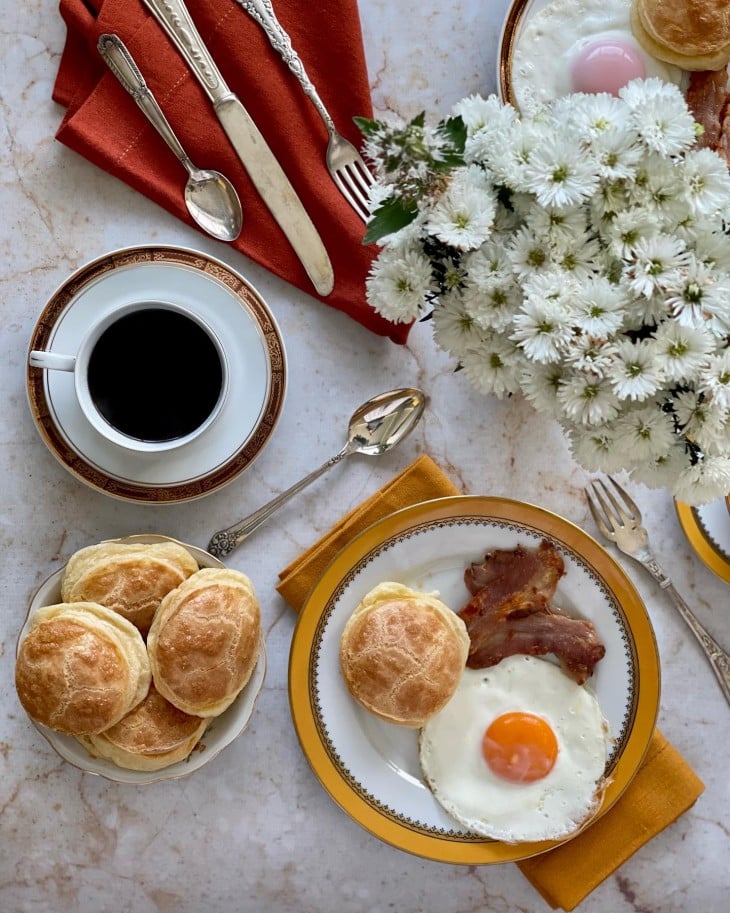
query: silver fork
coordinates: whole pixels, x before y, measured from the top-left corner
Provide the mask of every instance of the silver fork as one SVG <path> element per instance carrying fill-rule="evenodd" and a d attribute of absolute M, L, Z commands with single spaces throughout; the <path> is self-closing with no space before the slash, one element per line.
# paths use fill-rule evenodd
<path fill-rule="evenodd" d="M 270 0 L 237 0 L 244 10 L 262 26 L 271 44 L 294 74 L 325 124 L 329 137 L 326 160 L 331 176 L 346 199 L 365 222 L 370 217 L 369 192 L 375 181 L 355 146 L 337 132 L 333 120 L 308 76 L 301 59 L 293 47 L 289 36 L 277 18 Z"/>
<path fill-rule="evenodd" d="M 642 525 L 642 518 L 640 510 L 628 494 L 612 477 L 608 476 L 611 487 L 600 479 L 591 481 L 584 491 L 593 517 L 600 532 L 623 552 L 642 564 L 670 597 L 684 620 L 700 644 L 721 687 L 726 700 L 730 703 L 730 657 L 700 623 L 657 562 L 649 545 L 647 530 Z"/>

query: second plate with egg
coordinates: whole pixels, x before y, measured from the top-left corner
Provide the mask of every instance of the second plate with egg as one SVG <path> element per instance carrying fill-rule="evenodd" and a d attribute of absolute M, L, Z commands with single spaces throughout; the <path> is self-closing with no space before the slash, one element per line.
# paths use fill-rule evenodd
<path fill-rule="evenodd" d="M 633 37 L 630 24 L 631 0 L 513 0 L 504 21 L 499 45 L 497 82 L 501 99 L 528 113 L 540 104 L 575 91 L 571 82 L 571 68 L 593 43 L 600 40 L 626 48 L 627 64 L 633 61 L 642 68 L 646 77 L 658 76 L 667 81 L 682 84 L 683 71 L 650 56 Z M 609 73 L 615 72 L 621 55 L 607 62 Z"/>
<path fill-rule="evenodd" d="M 591 619 L 607 649 L 591 682 L 616 741 L 605 771 L 612 777 L 600 814 L 610 808 L 633 778 L 646 752 L 654 727 L 659 702 L 659 663 L 654 633 L 641 599 L 621 568 L 595 540 L 566 520 L 536 506 L 500 498 L 462 496 L 434 500 L 403 509 L 379 521 L 355 538 L 334 558 L 313 589 L 301 613 L 292 642 L 289 671 L 289 693 L 292 715 L 302 749 L 327 792 L 358 823 L 385 842 L 419 856 L 449 863 L 482 864 L 520 860 L 554 847 L 556 842 L 508 844 L 469 833 L 446 814 L 425 785 L 418 759 L 418 732 L 381 721 L 356 705 L 345 686 L 339 668 L 339 640 L 348 618 L 362 597 L 381 581 L 392 580 L 422 591 L 438 591 L 445 603 L 458 611 L 469 598 L 463 580 L 464 568 L 491 549 L 538 545 L 544 537 L 554 543 L 564 560 L 567 574 L 559 583 L 556 599 L 567 611 Z"/>

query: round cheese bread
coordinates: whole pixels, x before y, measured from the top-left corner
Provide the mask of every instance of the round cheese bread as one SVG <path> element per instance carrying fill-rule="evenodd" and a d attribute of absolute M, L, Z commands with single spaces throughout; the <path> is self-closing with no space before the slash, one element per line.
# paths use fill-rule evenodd
<path fill-rule="evenodd" d="M 90 602 L 52 605 L 38 609 L 33 616 L 30 629 L 20 645 L 15 665 L 15 685 L 21 704 L 33 719 L 57 731 L 73 735 L 98 733 L 114 725 L 144 698 L 150 686 L 150 667 L 144 642 L 138 630 L 128 621 L 110 609 Z"/>
<path fill-rule="evenodd" d="M 153 678 L 157 690 L 175 706 L 187 713 L 203 717 L 215 716 L 223 712 L 236 698 L 250 678 L 259 654 L 261 635 L 260 607 L 252 584 L 246 575 L 231 569 L 204 568 L 192 575 L 164 598 L 156 614 L 148 635 L 147 644 Z"/>
<path fill-rule="evenodd" d="M 470 642 L 464 622 L 447 606 L 432 594 L 422 593 L 397 583 L 383 582 L 365 596 L 347 621 L 340 640 L 340 665 L 348 691 L 363 707 L 384 720 L 409 727 L 419 728 L 445 705 L 455 692 L 465 667 Z"/>
<path fill-rule="evenodd" d="M 68 561 L 61 584 L 63 602 L 91 601 L 112 609 L 133 623 L 142 633 L 146 634 L 162 598 L 198 569 L 198 564 L 184 547 L 173 542 L 147 543 L 127 543 L 104 542 L 78 550 Z"/>

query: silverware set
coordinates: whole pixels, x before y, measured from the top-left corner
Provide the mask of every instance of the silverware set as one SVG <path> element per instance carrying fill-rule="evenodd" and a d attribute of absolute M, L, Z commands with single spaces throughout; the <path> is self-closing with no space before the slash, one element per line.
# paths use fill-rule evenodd
<path fill-rule="evenodd" d="M 331 261 L 318 232 L 282 167 L 242 103 L 226 84 L 220 71 L 204 43 L 183 0 L 143 0 L 144 4 L 157 20 L 201 84 L 223 129 L 253 184 L 293 248 L 317 292 L 324 297 L 335 287 Z M 106 34 L 100 37 L 98 49 L 105 61 L 186 169 L 189 176 L 185 191 L 186 204 L 193 219 L 212 236 L 225 241 L 234 240 L 240 232 L 242 221 L 241 205 L 235 190 L 228 180 L 218 172 L 198 169 L 190 160 L 145 81 L 135 61 L 118 36 Z M 325 158 L 332 179 L 355 212 L 366 222 L 369 216 L 369 191 L 375 181 L 355 146 L 338 132 L 289 37 L 277 18 L 270 0 L 238 0 L 242 8 L 262 26 L 270 42 L 296 77 L 325 124 L 329 138 Z"/>
<path fill-rule="evenodd" d="M 608 484 L 600 479 L 592 481 L 584 490 L 590 510 L 600 532 L 623 552 L 641 564 L 668 595 L 700 645 L 720 685 L 726 699 L 730 704 L 730 656 L 704 628 L 672 583 L 657 561 L 650 547 L 647 530 L 642 524 L 642 513 L 629 495 L 612 477 L 608 476 Z"/>

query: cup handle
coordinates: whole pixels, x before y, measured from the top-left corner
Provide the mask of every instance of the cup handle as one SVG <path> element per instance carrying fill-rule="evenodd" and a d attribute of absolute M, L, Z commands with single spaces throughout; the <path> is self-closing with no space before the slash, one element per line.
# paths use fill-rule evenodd
<path fill-rule="evenodd" d="M 30 366 L 47 369 L 60 370 L 70 372 L 74 371 L 76 359 L 76 356 L 72 356 L 41 350 L 32 350 L 29 355 L 29 362 Z"/>

